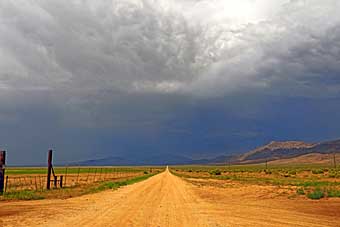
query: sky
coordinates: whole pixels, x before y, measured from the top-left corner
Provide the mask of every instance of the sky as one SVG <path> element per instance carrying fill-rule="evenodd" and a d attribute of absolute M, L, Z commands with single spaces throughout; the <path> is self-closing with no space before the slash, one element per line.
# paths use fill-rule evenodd
<path fill-rule="evenodd" d="M 8 152 L 8 163 L 15 165 L 31 165 L 44 163 L 48 148 L 55 150 L 55 160 L 62 163 L 110 156 L 133 157 L 147 157 L 170 154 L 198 158 L 243 152 L 273 140 L 303 140 L 309 142 L 340 138 L 340 0 L 240 0 L 236 1 L 218 0 L 42 0 L 0 0 L 0 147 Z"/>

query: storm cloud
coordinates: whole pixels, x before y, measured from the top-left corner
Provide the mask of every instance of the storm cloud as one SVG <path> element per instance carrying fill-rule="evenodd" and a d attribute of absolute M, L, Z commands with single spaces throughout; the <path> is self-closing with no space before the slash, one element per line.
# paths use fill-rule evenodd
<path fill-rule="evenodd" d="M 0 124 L 4 130 L 0 134 L 3 138 L 1 146 L 13 150 L 15 162 L 22 162 L 18 156 L 34 154 L 35 149 L 45 150 L 50 146 L 60 148 L 63 158 L 69 160 L 101 154 L 135 152 L 139 150 L 158 153 L 166 146 L 170 148 L 166 152 L 180 148 L 189 155 L 205 155 L 242 150 L 273 138 L 272 130 L 278 125 L 273 119 L 267 125 L 264 117 L 273 118 L 279 114 L 272 110 L 282 106 L 282 119 L 290 120 L 290 104 L 294 103 L 293 107 L 306 106 L 302 110 L 318 110 L 309 119 L 319 119 L 328 115 L 330 120 L 340 120 L 331 113 L 339 110 L 335 106 L 340 98 L 340 2 L 335 0 L 281 0 L 277 1 L 261 0 L 228 1 L 220 0 L 164 0 L 42 1 L 0 0 Z M 330 122 L 319 125 L 324 129 L 323 134 L 304 135 L 303 128 L 295 114 L 293 122 L 298 126 L 293 130 L 301 132 L 288 137 L 289 129 L 280 138 L 319 139 L 339 135 L 338 127 L 329 128 Z M 221 114 L 210 119 L 211 110 Z M 217 127 L 218 124 L 233 125 L 231 132 L 229 127 Z M 214 137 L 204 145 L 205 137 Z M 263 128 L 254 125 L 262 123 L 267 126 Z M 184 134 L 188 141 L 182 142 Z M 245 147 L 235 144 L 245 143 Z"/>

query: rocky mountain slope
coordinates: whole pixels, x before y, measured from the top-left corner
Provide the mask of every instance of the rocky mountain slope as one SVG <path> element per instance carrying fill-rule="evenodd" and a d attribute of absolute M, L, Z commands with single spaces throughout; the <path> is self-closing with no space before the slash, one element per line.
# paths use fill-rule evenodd
<path fill-rule="evenodd" d="M 340 152 L 340 139 L 331 141 L 317 143 L 311 144 L 313 143 L 307 143 L 300 141 L 290 141 L 278 142 L 274 141 L 264 146 L 259 147 L 253 150 L 241 155 L 233 160 L 236 162 L 241 163 L 252 163 L 276 160 L 283 159 L 298 157 L 299 156 L 314 153 L 325 154 L 336 153 Z"/>

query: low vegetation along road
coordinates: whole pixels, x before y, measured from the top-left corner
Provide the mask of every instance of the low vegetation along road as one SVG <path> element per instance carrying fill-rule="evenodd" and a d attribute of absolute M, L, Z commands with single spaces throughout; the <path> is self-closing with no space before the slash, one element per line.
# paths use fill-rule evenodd
<path fill-rule="evenodd" d="M 285 198 L 267 196 L 265 189 L 251 186 L 216 186 L 217 181 L 209 180 L 194 180 L 189 182 L 171 174 L 168 169 L 166 171 L 142 182 L 127 186 L 114 191 L 110 190 L 74 198 L 33 201 L 5 202 L 0 202 L 0 226 L 112 226 L 116 227 L 133 226 L 159 227 L 168 226 L 180 227 L 215 226 L 310 226 L 340 226 L 340 200 L 332 200 L 313 201 L 305 199 L 292 200 Z M 264 193 L 257 194 L 257 190 Z"/>

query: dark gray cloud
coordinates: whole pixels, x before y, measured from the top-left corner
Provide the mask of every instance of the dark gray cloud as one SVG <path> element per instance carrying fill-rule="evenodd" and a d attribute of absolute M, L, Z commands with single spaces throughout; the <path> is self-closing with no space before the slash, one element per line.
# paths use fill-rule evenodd
<path fill-rule="evenodd" d="M 278 89 L 282 84 L 302 91 L 301 94 L 307 95 L 320 85 L 319 81 L 330 81 L 322 83 L 328 94 L 338 94 L 337 77 L 339 70 L 339 27 L 340 17 L 337 12 L 339 8 L 339 1 L 279 1 L 275 4 L 263 0 L 253 1 L 244 0 L 239 3 L 227 3 L 223 1 L 138 1 L 101 1 L 96 3 L 89 1 L 7 1 L 1 2 L 1 90 L 51 90 L 65 94 L 79 96 L 104 91 L 171 93 L 183 93 L 195 95 L 209 95 L 224 94 L 248 88 L 261 89 Z M 275 14 L 267 12 L 268 5 Z"/>
<path fill-rule="evenodd" d="M 0 1 L 0 126 L 9 133 L 1 133 L 4 139 L 1 146 L 14 150 L 17 161 L 27 145 L 27 157 L 33 154 L 36 147 L 41 150 L 48 145 L 63 148 L 63 159 L 76 159 L 70 153 L 90 156 L 99 152 L 96 148 L 101 147 L 123 153 L 138 149 L 128 144 L 139 136 L 141 145 L 154 144 L 147 148 L 156 152 L 164 145 L 177 144 L 190 155 L 196 152 L 202 153 L 211 145 L 215 153 L 231 149 L 242 150 L 241 146 L 227 146 L 224 141 L 236 141 L 251 145 L 267 139 L 271 128 L 276 128 L 274 121 L 264 129 L 248 125 L 260 121 L 262 115 L 273 113 L 270 109 L 278 105 L 274 100 L 285 103 L 292 98 L 298 99 L 303 106 L 306 99 L 313 100 L 328 113 L 331 108 L 329 104 L 340 98 L 340 2 L 335 0 L 281 0 L 277 1 L 259 0 L 228 1 L 220 0 L 168 0 L 38 1 Z M 222 123 L 233 124 L 232 130 L 212 127 L 219 122 L 209 118 L 208 111 L 221 112 L 216 118 Z M 199 115 L 207 122 L 197 128 Z M 191 135 L 188 143 L 181 142 L 183 135 Z M 198 149 L 202 137 L 210 141 Z M 334 136 L 338 130 L 332 129 L 328 136 Z M 284 116 L 289 116 L 288 110 L 283 110 Z M 315 112 L 315 118 L 323 114 Z M 199 134 L 202 130 L 210 135 Z M 117 138 L 114 144 L 109 139 Z M 322 138 L 312 135 L 308 138 Z"/>

